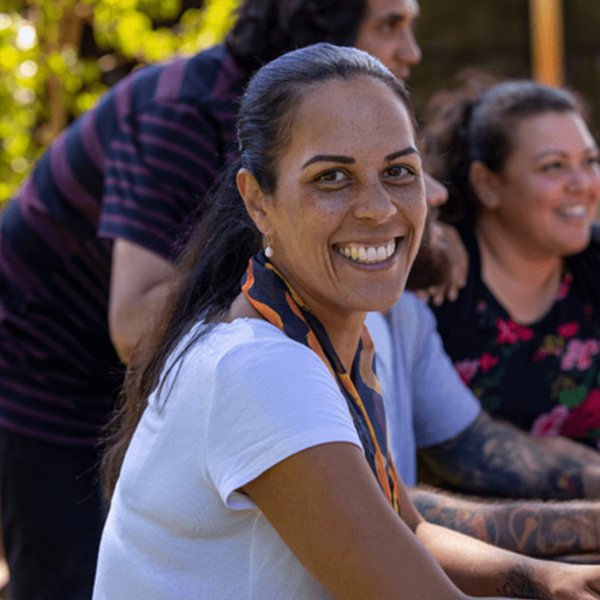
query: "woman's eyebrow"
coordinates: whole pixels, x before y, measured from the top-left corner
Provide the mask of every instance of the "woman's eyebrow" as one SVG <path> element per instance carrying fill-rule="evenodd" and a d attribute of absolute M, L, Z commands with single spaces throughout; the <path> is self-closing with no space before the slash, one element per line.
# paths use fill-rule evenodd
<path fill-rule="evenodd" d="M 301 170 L 316 162 L 336 162 L 344 164 L 353 164 L 357 161 L 352 157 L 341 155 L 316 155 L 302 165 Z M 386 156 L 384 160 L 388 162 L 405 155 L 414 153 L 419 154 L 418 150 L 413 145 Z"/>
<path fill-rule="evenodd" d="M 402 156 L 410 154 L 415 154 L 419 155 L 418 150 L 412 146 L 407 147 L 402 150 L 393 153 L 386 156 L 384 160 L 387 162 L 392 161 Z"/>
<path fill-rule="evenodd" d="M 302 167 L 303 170 L 310 165 L 316 162 L 337 162 L 345 164 L 352 164 L 356 162 L 354 158 L 346 156 L 340 155 L 316 155 L 307 161 Z"/>
<path fill-rule="evenodd" d="M 559 149 L 552 149 L 543 151 L 538 154 L 533 158 L 536 160 L 540 160 L 548 156 L 553 155 L 558 155 L 562 157 L 567 157 L 570 155 L 566 151 Z M 585 148 L 583 152 L 585 154 L 593 155 L 598 153 L 598 148 L 596 145 L 592 145 Z"/>

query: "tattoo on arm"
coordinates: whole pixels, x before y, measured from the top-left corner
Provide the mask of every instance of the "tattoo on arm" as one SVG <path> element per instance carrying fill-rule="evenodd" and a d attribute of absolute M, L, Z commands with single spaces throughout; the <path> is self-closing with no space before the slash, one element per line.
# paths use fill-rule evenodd
<path fill-rule="evenodd" d="M 516 564 L 506 573 L 500 573 L 505 578 L 505 582 L 501 587 L 497 589 L 497 593 L 503 597 L 514 597 L 528 599 L 551 600 L 547 595 L 542 593 L 534 583 L 531 578 L 533 569 L 524 563 Z"/>
<path fill-rule="evenodd" d="M 419 450 L 419 459 L 429 471 L 447 486 L 466 492 L 500 497 L 558 499 L 584 498 L 583 471 L 586 466 L 584 462 L 563 454 L 549 452 L 536 443 L 535 439 L 507 424 L 493 419 L 482 412 L 465 432 L 444 444 Z"/>
<path fill-rule="evenodd" d="M 417 509 L 427 521 L 465 534 L 502 548 L 536 557 L 547 557 L 570 553 L 599 551 L 598 508 L 591 502 L 576 501 L 563 503 L 520 501 L 486 501 L 482 499 L 468 499 L 420 486 L 408 489 L 411 499 Z"/>

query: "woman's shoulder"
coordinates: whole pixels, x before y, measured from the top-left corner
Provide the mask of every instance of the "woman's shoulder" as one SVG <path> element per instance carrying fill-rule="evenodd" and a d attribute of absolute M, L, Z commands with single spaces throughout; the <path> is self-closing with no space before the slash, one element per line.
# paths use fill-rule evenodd
<path fill-rule="evenodd" d="M 195 364 L 201 362 L 209 369 L 225 372 L 235 371 L 243 372 L 267 365 L 278 365 L 287 364 L 305 367 L 317 365 L 321 368 L 326 368 L 319 357 L 310 348 L 291 339 L 279 328 L 265 320 L 253 318 L 238 318 L 228 323 L 220 323 L 205 330 L 207 326 L 198 322 L 178 346 L 185 356 L 185 362 Z"/>
<path fill-rule="evenodd" d="M 226 390 L 243 390 L 246 395 L 260 394 L 266 391 L 289 386 L 289 381 L 296 381 L 304 390 L 307 386 L 324 390 L 336 385 L 323 361 L 309 348 L 289 338 L 283 331 L 266 321 L 252 318 L 239 318 L 231 322 L 212 325 L 197 323 L 181 341 L 165 365 L 159 389 L 163 390 L 155 399 L 160 405 L 164 394 L 176 389 L 178 394 L 195 398 L 199 389 L 208 397 L 216 393 L 223 395 Z"/>

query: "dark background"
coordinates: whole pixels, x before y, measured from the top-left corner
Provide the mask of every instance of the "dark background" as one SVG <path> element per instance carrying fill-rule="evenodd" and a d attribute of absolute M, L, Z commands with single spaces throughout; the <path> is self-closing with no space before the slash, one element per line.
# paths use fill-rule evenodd
<path fill-rule="evenodd" d="M 422 114 L 425 103 L 434 90 L 451 85 L 455 74 L 465 67 L 473 66 L 484 69 L 501 78 L 532 77 L 528 0 L 420 0 L 421 14 L 416 27 L 416 36 L 423 53 L 423 62 L 414 68 L 409 83 L 418 113 Z M 600 135 L 600 0 L 563 0 L 565 55 L 565 85 L 582 93 L 592 108 L 591 128 L 597 140 Z"/>

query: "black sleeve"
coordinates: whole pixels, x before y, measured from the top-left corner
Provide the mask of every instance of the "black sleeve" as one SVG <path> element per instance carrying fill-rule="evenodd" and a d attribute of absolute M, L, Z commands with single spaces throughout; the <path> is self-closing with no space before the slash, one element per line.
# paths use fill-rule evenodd
<path fill-rule="evenodd" d="M 452 302 L 447 300 L 439 307 L 430 305 L 437 321 L 438 330 L 442 338 L 446 352 L 453 358 L 461 357 L 468 353 L 469 340 L 472 339 L 473 328 L 475 323 L 475 313 L 478 291 L 480 287 L 481 268 L 479 250 L 473 228 L 461 223 L 457 228 L 469 256 L 469 269 L 466 287 L 460 291 L 457 301 Z"/>

